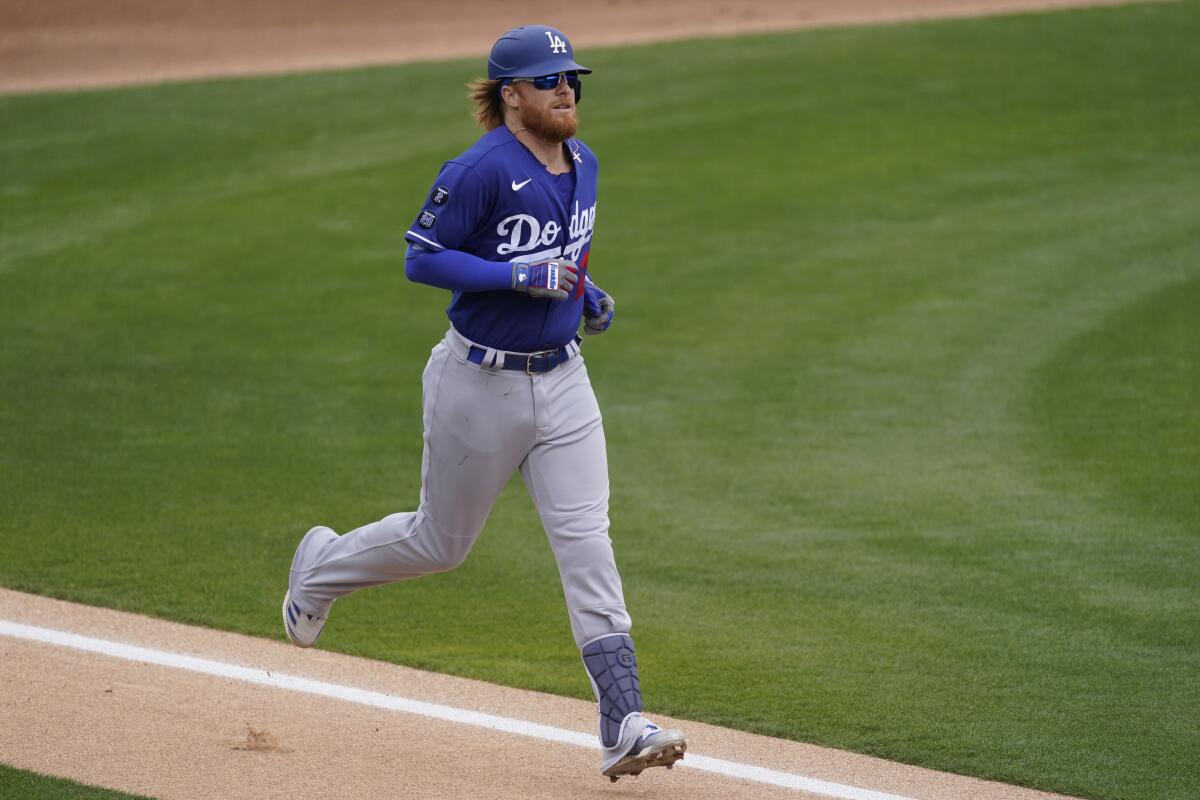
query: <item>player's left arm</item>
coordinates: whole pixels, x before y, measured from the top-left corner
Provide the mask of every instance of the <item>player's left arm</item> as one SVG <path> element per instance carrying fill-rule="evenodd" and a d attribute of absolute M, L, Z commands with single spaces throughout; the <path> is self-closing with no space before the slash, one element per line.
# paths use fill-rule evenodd
<path fill-rule="evenodd" d="M 591 277 L 587 269 L 590 256 L 590 244 L 587 244 L 580 258 L 580 263 L 584 268 L 583 274 L 584 278 L 583 288 L 584 302 L 583 310 L 584 334 L 595 335 L 603 333 L 611 326 L 615 316 L 615 301 L 611 294 L 600 288 Z M 581 174 L 591 181 L 592 193 L 594 198 L 599 165 L 596 156 L 582 141 L 571 139 L 572 149 L 576 156 Z M 594 226 L 594 204 L 592 222 Z M 590 229 L 588 235 L 590 239 Z"/>
<path fill-rule="evenodd" d="M 598 286 L 589 276 L 585 276 L 584 291 L 584 334 L 593 335 L 604 333 L 611 325 L 615 316 L 615 301 L 613 297 Z"/>

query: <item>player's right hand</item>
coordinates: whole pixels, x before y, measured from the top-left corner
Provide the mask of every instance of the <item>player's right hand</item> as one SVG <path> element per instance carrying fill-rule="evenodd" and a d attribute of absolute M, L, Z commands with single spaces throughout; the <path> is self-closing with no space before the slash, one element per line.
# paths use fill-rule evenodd
<path fill-rule="evenodd" d="M 568 299 L 577 284 L 579 270 L 575 263 L 566 259 L 548 259 L 543 261 L 528 263 L 513 262 L 512 286 L 514 290 L 526 293 L 532 296 L 560 300 Z"/>

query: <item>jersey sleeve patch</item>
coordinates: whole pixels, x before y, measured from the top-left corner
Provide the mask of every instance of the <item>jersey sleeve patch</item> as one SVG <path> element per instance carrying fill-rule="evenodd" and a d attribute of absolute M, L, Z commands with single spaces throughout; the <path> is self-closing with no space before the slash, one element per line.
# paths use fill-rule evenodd
<path fill-rule="evenodd" d="M 443 166 L 412 226 L 404 236 L 411 244 L 419 243 L 436 251 L 447 249 L 463 250 L 483 222 L 489 203 L 487 187 L 473 168 L 460 162 L 450 161 Z M 452 195 L 455 202 L 449 202 Z"/>

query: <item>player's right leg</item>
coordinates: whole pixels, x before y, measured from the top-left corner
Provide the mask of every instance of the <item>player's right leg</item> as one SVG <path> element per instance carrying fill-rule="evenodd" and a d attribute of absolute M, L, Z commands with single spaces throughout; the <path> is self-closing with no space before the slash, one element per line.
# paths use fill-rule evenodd
<path fill-rule="evenodd" d="M 305 645 L 302 628 L 321 627 L 335 599 L 362 588 L 405 580 L 455 568 L 464 560 L 480 532 L 497 497 L 532 445 L 534 424 L 528 379 L 522 373 L 487 371 L 467 362 L 461 340 L 451 334 L 434 348 L 423 376 L 424 437 L 421 498 L 417 511 L 392 514 L 340 536 L 326 527 L 311 530 L 298 547 L 289 578 L 288 601 L 296 606 L 291 615 L 300 621 L 293 624 L 284 605 L 285 628 L 294 643 Z"/>

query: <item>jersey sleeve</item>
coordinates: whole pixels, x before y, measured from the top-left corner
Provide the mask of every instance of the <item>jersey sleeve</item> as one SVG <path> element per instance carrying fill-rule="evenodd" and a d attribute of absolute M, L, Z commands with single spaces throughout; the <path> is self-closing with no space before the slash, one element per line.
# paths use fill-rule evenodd
<path fill-rule="evenodd" d="M 487 188 L 477 172 L 469 166 L 452 161 L 445 164 L 428 194 L 421 210 L 406 233 L 405 238 L 410 244 L 436 252 L 463 249 L 484 219 L 490 204 Z"/>

